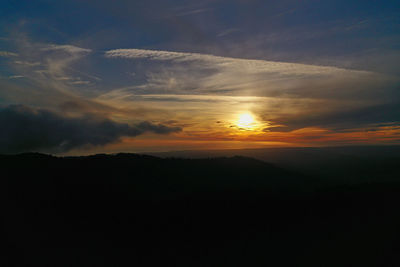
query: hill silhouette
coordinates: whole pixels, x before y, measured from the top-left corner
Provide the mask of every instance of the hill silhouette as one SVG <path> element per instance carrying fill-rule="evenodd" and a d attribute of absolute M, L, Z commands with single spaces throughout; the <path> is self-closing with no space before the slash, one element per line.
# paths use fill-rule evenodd
<path fill-rule="evenodd" d="M 136 154 L 96 155 L 85 157 L 57 157 L 35 153 L 16 155 L 0 155 L 4 242 L 8 250 L 5 266 L 236 266 L 264 266 L 270 264 L 277 266 L 394 266 L 399 262 L 393 247 L 399 233 L 400 215 L 398 209 L 400 186 L 398 182 L 334 186 L 324 185 L 318 177 L 311 177 L 247 157 L 229 157 L 198 159 L 161 158 Z"/>
<path fill-rule="evenodd" d="M 399 176 L 398 167 L 400 160 L 400 146 L 396 145 L 376 146 L 352 146 L 320 147 L 280 147 L 266 148 L 244 149 L 210 150 L 186 151 L 171 151 L 167 152 L 151 153 L 153 155 L 163 157 L 176 157 L 193 158 L 216 157 L 239 155 L 245 156 L 268 162 L 285 169 L 295 170 L 304 174 L 308 175 L 321 177 L 325 184 L 328 180 L 333 184 L 339 185 L 344 184 L 356 184 L 370 182 L 397 181 Z"/>

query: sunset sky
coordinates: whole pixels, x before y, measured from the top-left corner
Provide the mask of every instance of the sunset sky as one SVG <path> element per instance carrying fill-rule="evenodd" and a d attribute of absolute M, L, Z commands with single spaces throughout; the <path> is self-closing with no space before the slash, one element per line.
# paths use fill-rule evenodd
<path fill-rule="evenodd" d="M 365 144 L 400 144 L 400 1 L 284 0 L 238 0 L 234 1 L 212 0 L 85 1 L 3 0 L 0 5 L 0 153 L 15 153 L 33 151 L 60 154 L 77 154 L 160 151 L 191 149 L 244 148 L 279 146 L 327 146 Z"/>

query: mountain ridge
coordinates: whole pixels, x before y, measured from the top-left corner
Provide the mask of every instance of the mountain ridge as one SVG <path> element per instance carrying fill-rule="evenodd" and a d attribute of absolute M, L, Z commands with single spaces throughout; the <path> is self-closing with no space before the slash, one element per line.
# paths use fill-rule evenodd
<path fill-rule="evenodd" d="M 42 154 L 29 153 L 21 155 L 0 156 L 0 169 L 3 175 L 0 180 L 0 195 L 4 209 L 0 216 L 3 222 L 4 245 L 8 248 L 7 257 L 12 266 L 129 266 L 265 266 L 274 262 L 278 266 L 320 266 L 328 260 L 333 266 L 398 266 L 397 258 L 390 258 L 392 246 L 399 231 L 400 217 L 398 210 L 400 183 L 374 183 L 320 187 L 320 180 L 257 160 L 244 157 L 197 159 L 166 159 L 137 154 L 97 155 L 86 157 L 58 157 Z"/>

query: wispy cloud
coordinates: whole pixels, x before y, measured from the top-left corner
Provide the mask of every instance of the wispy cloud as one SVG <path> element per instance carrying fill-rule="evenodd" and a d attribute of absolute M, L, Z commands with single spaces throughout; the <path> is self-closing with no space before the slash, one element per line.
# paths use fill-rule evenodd
<path fill-rule="evenodd" d="M 90 85 L 91 81 L 96 79 L 89 77 L 92 75 L 86 75 L 81 71 L 76 71 L 73 65 L 93 51 L 91 49 L 83 48 L 68 44 L 56 45 L 58 44 L 51 44 L 35 43 L 25 39 L 19 43 L 19 53 L 17 59 L 10 63 L 17 74 L 14 76 L 23 76 L 42 88 L 46 88 L 50 87 L 54 90 L 58 90 L 61 92 L 70 92 L 74 90 L 74 85 Z M 81 78 L 85 75 L 85 79 Z"/>
<path fill-rule="evenodd" d="M 39 66 L 42 64 L 39 62 L 35 62 L 23 61 L 17 60 L 13 62 L 16 64 L 32 67 Z"/>
<path fill-rule="evenodd" d="M 18 56 L 18 54 L 13 52 L 5 51 L 0 51 L 0 57 L 14 57 Z"/>
<path fill-rule="evenodd" d="M 23 78 L 26 76 L 18 75 L 14 75 L 7 77 L 10 79 L 16 79 Z"/>
<path fill-rule="evenodd" d="M 209 11 L 211 9 L 209 8 L 200 8 L 198 9 L 190 10 L 182 12 L 177 14 L 177 16 L 185 16 L 190 15 L 197 14 Z"/>
<path fill-rule="evenodd" d="M 69 53 L 73 55 L 83 53 L 89 53 L 93 50 L 70 45 L 60 45 L 50 44 L 52 45 L 48 45 L 42 48 L 42 50 L 47 51 L 63 51 Z"/>
<path fill-rule="evenodd" d="M 225 30 L 221 32 L 218 35 L 217 33 L 217 37 L 222 37 L 230 34 L 235 32 L 239 32 L 241 30 L 237 28 L 231 28 L 226 30 Z"/>
<path fill-rule="evenodd" d="M 26 51 L 22 49 L 15 61 L 9 61 L 15 67 L 15 76 L 23 76 L 39 89 L 7 87 L 7 96 L 14 96 L 21 103 L 39 103 L 53 112 L 62 112 L 66 118 L 81 118 L 85 114 L 120 124 L 139 125 L 137 121 L 146 121 L 140 126 L 152 133 L 173 127 L 185 128 L 178 136 L 192 140 L 245 140 L 285 142 L 285 138 L 303 141 L 308 138 L 314 140 L 334 133 L 349 136 L 348 131 L 361 131 L 375 129 L 375 133 L 381 133 L 382 125 L 389 122 L 394 130 L 398 123 L 395 119 L 397 112 L 391 112 L 396 105 L 398 78 L 366 71 L 326 66 L 220 56 L 208 54 L 158 50 L 134 49 L 117 49 L 106 51 L 103 57 L 89 49 L 71 45 L 35 44 Z M 257 126 L 252 132 L 241 129 L 236 125 L 237 115 L 250 111 L 257 121 Z M 114 66 L 104 71 L 101 62 Z M 89 66 L 89 71 L 81 66 Z"/>
<path fill-rule="evenodd" d="M 112 50 L 106 51 L 105 56 L 111 58 L 124 58 L 139 59 L 143 58 L 151 60 L 164 61 L 185 62 L 200 62 L 223 68 L 232 68 L 239 69 L 243 71 L 250 71 L 254 73 L 268 72 L 269 73 L 276 73 L 288 75 L 315 74 L 313 75 L 325 74 L 349 72 L 361 74 L 367 73 L 362 71 L 347 70 L 334 67 L 320 66 L 292 63 L 279 62 L 262 60 L 225 57 L 217 56 L 208 54 L 179 52 L 156 50 L 132 49 L 116 49 Z"/>
<path fill-rule="evenodd" d="M 145 60 L 155 63 L 147 71 L 146 81 L 140 85 L 131 87 L 132 93 L 141 94 L 145 93 L 152 94 L 212 94 L 252 96 L 275 96 L 310 98 L 349 99 L 371 98 L 370 94 L 376 94 L 383 85 L 391 87 L 396 83 L 397 79 L 372 72 L 339 68 L 328 66 L 321 66 L 293 63 L 216 56 L 207 54 L 137 49 L 117 49 L 108 51 L 104 55 L 108 58 L 126 58 L 136 60 Z M 164 61 L 167 65 L 161 65 Z"/>
<path fill-rule="evenodd" d="M 157 50 L 131 49 L 118 49 L 105 52 L 106 58 L 123 58 L 141 61 L 153 62 L 153 70 L 147 74 L 147 78 L 143 84 L 115 90 L 102 95 L 101 99 L 117 103 L 137 103 L 145 101 L 161 102 L 190 103 L 186 106 L 198 106 L 195 102 L 206 102 L 208 107 L 203 116 L 203 121 L 207 115 L 210 121 L 219 116 L 229 116 L 222 114 L 221 109 L 231 110 L 235 107 L 239 110 L 249 109 L 256 114 L 267 124 L 271 131 L 292 131 L 298 129 L 310 127 L 319 127 L 337 130 L 364 126 L 382 121 L 392 121 L 387 112 L 379 116 L 370 116 L 371 120 L 364 120 L 358 123 L 356 114 L 366 110 L 374 110 L 374 106 L 384 106 L 390 103 L 394 97 L 398 96 L 395 89 L 399 82 L 398 78 L 366 71 L 347 69 L 329 66 L 321 66 L 293 63 L 216 56 L 207 54 L 178 52 Z M 219 108 L 210 103 L 218 102 Z M 338 123 L 341 117 L 346 123 Z M 224 101 L 230 105 L 221 105 Z M 377 113 L 381 113 L 382 109 L 377 109 Z M 317 119 L 315 114 L 319 114 Z"/>

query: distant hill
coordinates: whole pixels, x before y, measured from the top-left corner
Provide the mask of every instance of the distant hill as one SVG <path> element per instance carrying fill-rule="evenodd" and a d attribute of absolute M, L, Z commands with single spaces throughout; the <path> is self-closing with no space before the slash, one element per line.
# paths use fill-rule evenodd
<path fill-rule="evenodd" d="M 123 153 L 112 155 L 101 154 L 82 157 L 57 157 L 36 153 L 26 153 L 17 155 L 0 156 L 2 170 L 12 177 L 20 182 L 32 184 L 41 183 L 94 184 L 102 183 L 107 184 L 121 184 L 137 187 L 139 192 L 156 191 L 166 193 L 170 191 L 174 193 L 190 193 L 203 190 L 210 191 L 216 190 L 225 191 L 244 191 L 248 190 L 261 192 L 292 188 L 299 189 L 303 185 L 312 183 L 312 179 L 292 171 L 288 171 L 265 162 L 242 156 L 196 159 L 170 158 L 163 159 L 158 157 L 134 154 Z"/>
<path fill-rule="evenodd" d="M 35 153 L 16 155 L 0 155 L 3 238 L 7 256 L 0 266 L 267 266 L 397 266 L 400 262 L 394 249 L 399 235 L 400 215 L 397 208 L 400 201 L 400 184 L 394 181 L 381 183 L 326 185 L 316 176 L 310 176 L 287 170 L 265 162 L 242 156 L 197 159 L 165 158 L 135 154 L 97 155 L 85 157 L 57 157 Z"/>
<path fill-rule="evenodd" d="M 303 173 L 310 176 L 317 176 L 324 180 L 325 183 L 329 182 L 338 185 L 345 183 L 350 184 L 356 184 L 372 182 L 397 181 L 399 176 L 400 146 L 392 145 L 385 146 L 346 146 L 324 147 L 274 147 L 268 148 L 246 149 L 213 150 L 193 151 L 177 151 L 154 153 L 149 154 L 162 157 L 176 157 L 193 158 L 216 157 L 228 157 L 236 155 L 250 157 L 270 163 L 282 168 L 292 170 Z"/>

